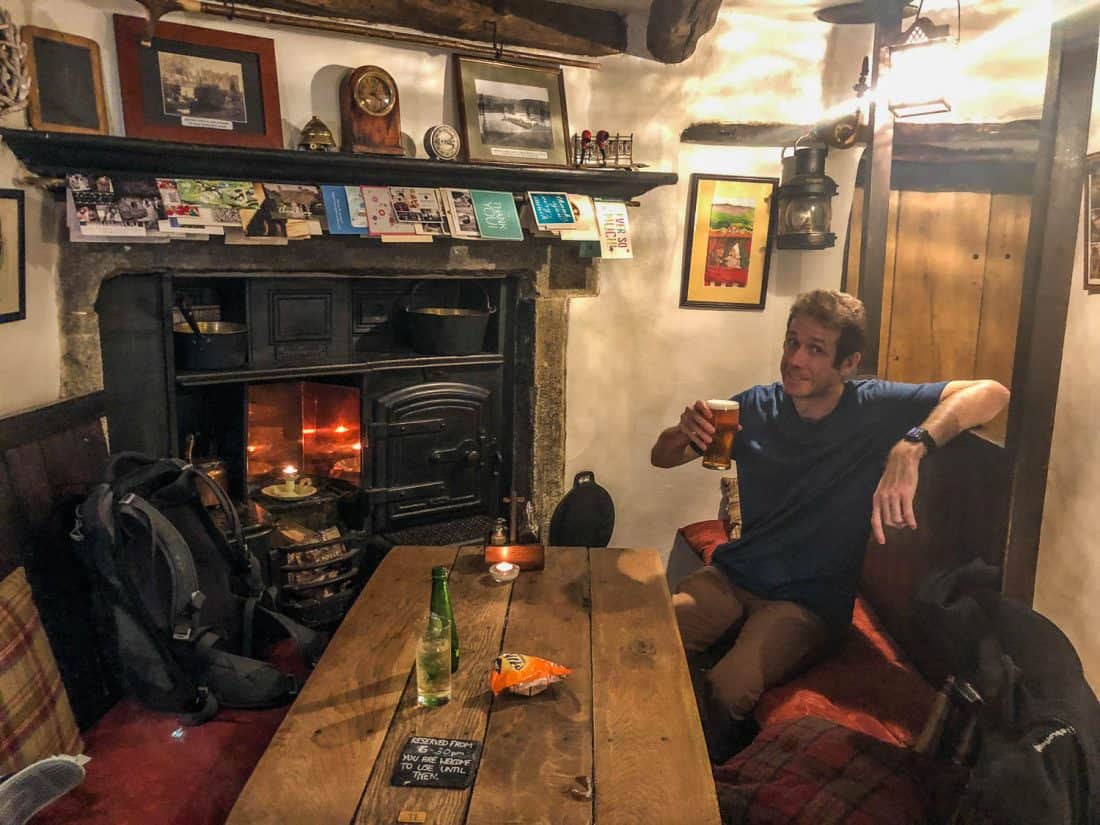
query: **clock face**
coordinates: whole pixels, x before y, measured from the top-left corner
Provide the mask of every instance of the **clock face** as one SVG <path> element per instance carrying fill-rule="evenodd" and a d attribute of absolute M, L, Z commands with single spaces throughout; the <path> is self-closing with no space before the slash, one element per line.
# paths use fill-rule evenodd
<path fill-rule="evenodd" d="M 457 131 L 451 126 L 444 124 L 440 124 L 429 130 L 425 148 L 434 157 L 445 160 L 452 160 L 458 156 L 461 144 Z"/>
<path fill-rule="evenodd" d="M 385 72 L 374 67 L 364 70 L 355 83 L 353 93 L 355 103 L 365 113 L 374 116 L 383 116 L 390 113 L 396 105 L 397 97 L 396 85 L 391 77 Z"/>

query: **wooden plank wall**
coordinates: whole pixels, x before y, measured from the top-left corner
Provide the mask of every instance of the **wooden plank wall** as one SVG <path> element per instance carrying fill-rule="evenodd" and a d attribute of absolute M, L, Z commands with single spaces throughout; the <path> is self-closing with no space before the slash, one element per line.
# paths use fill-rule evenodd
<path fill-rule="evenodd" d="M 80 728 L 85 729 L 113 704 L 119 694 L 98 656 L 91 615 L 88 587 L 68 536 L 73 526 L 75 508 L 98 478 L 108 455 L 102 419 L 104 408 L 102 392 L 66 400 L 0 420 L 0 578 L 19 565 L 24 567 Z"/>
<path fill-rule="evenodd" d="M 886 379 L 917 382 L 944 379 L 993 378 L 1010 387 L 1030 212 L 1030 196 L 1010 193 L 893 191 L 891 202 L 878 367 L 878 375 Z M 1006 413 L 983 428 L 982 434 L 997 444 L 1004 443 Z M 849 290 L 858 289 L 858 254 L 849 253 L 845 282 Z M 848 250 L 859 248 L 860 223 L 853 219 Z"/>

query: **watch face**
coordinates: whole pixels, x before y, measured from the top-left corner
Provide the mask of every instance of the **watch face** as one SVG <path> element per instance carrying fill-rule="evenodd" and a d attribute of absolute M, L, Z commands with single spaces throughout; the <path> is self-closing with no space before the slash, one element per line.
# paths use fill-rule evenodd
<path fill-rule="evenodd" d="M 396 87 L 392 78 L 385 71 L 371 66 L 361 74 L 355 84 L 353 92 L 354 100 L 358 107 L 368 114 L 374 116 L 384 116 L 392 111 L 396 103 L 397 98 Z"/>

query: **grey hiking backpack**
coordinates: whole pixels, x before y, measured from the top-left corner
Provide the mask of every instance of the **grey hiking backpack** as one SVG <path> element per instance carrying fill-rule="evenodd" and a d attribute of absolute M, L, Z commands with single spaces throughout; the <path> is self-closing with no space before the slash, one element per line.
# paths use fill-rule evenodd
<path fill-rule="evenodd" d="M 119 453 L 110 459 L 103 478 L 77 510 L 77 523 L 72 535 L 78 555 L 93 584 L 93 604 L 101 648 L 122 686 L 151 708 L 180 714 L 184 724 L 199 724 L 215 715 L 219 705 L 243 708 L 266 707 L 287 703 L 297 692 L 296 678 L 253 656 L 258 645 L 282 636 L 294 637 L 306 661 L 314 664 L 324 646 L 322 637 L 274 610 L 272 598 L 263 589 L 258 563 L 246 546 L 237 513 L 221 488 L 196 467 L 174 459 L 158 459 L 136 453 Z M 213 492 L 229 524 L 228 537 L 214 523 L 198 496 L 198 484 Z"/>

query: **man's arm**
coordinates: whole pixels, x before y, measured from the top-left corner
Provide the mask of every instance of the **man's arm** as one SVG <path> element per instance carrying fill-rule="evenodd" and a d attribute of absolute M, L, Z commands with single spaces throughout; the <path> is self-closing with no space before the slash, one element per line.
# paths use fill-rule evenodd
<path fill-rule="evenodd" d="M 651 450 L 651 462 L 653 466 L 667 468 L 681 465 L 700 457 L 712 440 L 715 429 L 712 422 L 714 415 L 704 401 L 698 399 L 693 406 L 685 407 L 677 424 L 662 431 Z M 693 443 L 699 450 L 691 448 Z"/>
<path fill-rule="evenodd" d="M 939 402 L 922 424 L 939 446 L 943 446 L 963 431 L 988 422 L 1004 409 L 1009 399 L 1009 391 L 998 382 L 989 380 L 951 381 L 942 390 Z M 871 520 L 872 532 L 879 544 L 885 544 L 884 526 L 915 529 L 917 525 L 912 506 L 917 489 L 919 462 L 928 451 L 923 444 L 900 440 L 890 451 L 883 474 L 874 495 Z"/>

